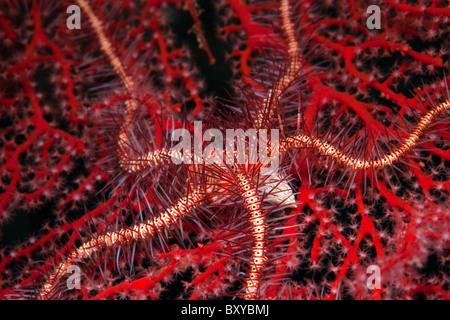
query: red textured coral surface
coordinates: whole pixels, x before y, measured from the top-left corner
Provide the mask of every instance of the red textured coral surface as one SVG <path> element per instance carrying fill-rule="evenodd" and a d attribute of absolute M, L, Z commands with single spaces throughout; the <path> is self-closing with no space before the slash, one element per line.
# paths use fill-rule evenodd
<path fill-rule="evenodd" d="M 101 117 L 128 98 L 83 14 L 81 30 L 69 30 L 66 25 L 68 3 L 60 1 L 7 1 L 0 5 L 0 160 L 0 225 L 1 229 L 0 298 L 5 299 L 33 296 L 51 272 L 74 247 L 96 235 L 138 221 L 139 203 L 107 185 L 115 173 L 109 162 L 101 161 L 113 150 L 101 148 L 109 137 Z M 449 299 L 448 254 L 450 238 L 448 180 L 450 159 L 448 122 L 444 118 L 431 127 L 415 148 L 392 167 L 371 172 L 352 174 L 312 150 L 301 150 L 289 167 L 298 202 L 291 218 L 279 220 L 280 233 L 291 234 L 269 269 L 262 299 L 412 299 L 416 298 Z M 304 58 L 314 69 L 308 78 L 301 122 L 305 130 L 342 146 L 351 154 L 358 155 L 381 148 L 380 153 L 385 153 L 400 145 L 433 103 L 413 93 L 416 88 L 423 97 L 430 95 L 435 104 L 444 99 L 450 46 L 449 1 L 375 2 L 381 9 L 382 30 L 369 30 L 366 25 L 366 1 L 303 1 L 292 6 L 298 41 L 308 41 L 309 54 Z M 217 96 L 238 101 L 247 99 L 235 86 L 261 90 L 255 81 L 262 69 L 270 75 L 271 60 L 280 57 L 266 56 L 267 48 L 285 42 L 277 13 L 278 3 L 225 0 L 215 2 L 186 0 L 144 1 L 90 1 L 117 53 L 137 87 L 136 95 L 154 128 L 181 124 L 184 115 L 189 122 L 203 118 Z M 188 218 L 164 238 L 166 242 L 153 246 L 143 242 L 104 250 L 88 261 L 79 262 L 83 275 L 81 290 L 61 290 L 60 297 L 73 299 L 172 298 L 194 299 L 235 296 L 245 279 L 238 248 L 227 246 L 221 229 L 213 224 L 206 227 L 190 223 Z M 367 287 L 367 268 L 376 264 L 381 270 L 382 287 L 373 291 Z M 155 128 L 155 146 L 163 145 L 164 132 Z M 177 196 L 167 183 L 167 196 Z"/>

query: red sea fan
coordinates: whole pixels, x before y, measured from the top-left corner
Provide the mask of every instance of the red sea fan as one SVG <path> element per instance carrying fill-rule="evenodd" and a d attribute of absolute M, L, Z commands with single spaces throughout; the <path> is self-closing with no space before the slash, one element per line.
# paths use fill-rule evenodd
<path fill-rule="evenodd" d="M 450 19 L 449 1 L 373 2 L 371 9 L 363 1 L 253 1 L 223 0 L 214 2 L 186 0 L 136 1 L 10 1 L 0 4 L 0 106 L 1 110 L 0 261 L 0 298 L 123 299 L 198 299 L 238 297 L 252 299 L 448 299 L 449 199 L 448 62 Z M 193 141 L 209 129 L 274 130 L 279 133 L 281 159 L 275 176 L 262 176 L 262 163 L 235 165 L 175 164 L 171 158 L 177 158 L 172 137 L 175 129 L 186 129 Z M 81 28 L 69 29 L 67 7 L 76 3 L 80 9 Z M 75 286 L 67 279 L 79 272 L 81 277 Z"/>

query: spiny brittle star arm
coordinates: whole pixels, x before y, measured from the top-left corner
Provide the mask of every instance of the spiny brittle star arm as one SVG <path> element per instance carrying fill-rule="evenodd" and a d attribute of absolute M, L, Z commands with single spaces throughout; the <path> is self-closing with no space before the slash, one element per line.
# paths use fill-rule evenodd
<path fill-rule="evenodd" d="M 83 244 L 71 253 L 64 262 L 60 263 L 53 273 L 49 277 L 39 293 L 39 298 L 44 300 L 50 298 L 55 285 L 59 278 L 65 275 L 72 264 L 74 260 L 87 258 L 100 249 L 109 247 L 122 245 L 132 241 L 152 239 L 156 235 L 161 233 L 165 229 L 169 227 L 174 223 L 183 218 L 193 210 L 199 206 L 205 200 L 203 195 L 199 190 L 195 190 L 187 196 L 182 198 L 173 206 L 165 211 L 158 217 L 152 218 L 136 225 L 132 228 L 126 228 L 101 235 Z"/>
<path fill-rule="evenodd" d="M 164 148 L 160 150 L 151 151 L 144 155 L 133 159 L 129 158 L 125 159 L 122 159 L 121 164 L 122 168 L 126 170 L 129 173 L 133 174 L 138 173 L 147 168 L 154 168 L 159 166 L 170 159 L 175 160 L 180 164 L 183 160 L 183 154 L 179 151 L 168 148 Z"/>
<path fill-rule="evenodd" d="M 77 2 L 82 9 L 86 12 L 90 23 L 100 43 L 101 49 L 108 59 L 114 70 L 119 77 L 128 94 L 131 95 L 135 92 L 135 86 L 131 77 L 127 74 L 124 66 L 114 51 L 112 46 L 105 33 L 101 22 L 95 14 L 89 4 L 84 0 L 77 0 Z M 119 161 L 121 165 L 129 159 L 129 157 L 126 151 L 127 137 L 127 130 L 132 120 L 133 115 L 137 108 L 136 100 L 130 99 L 126 101 L 125 121 L 122 124 L 119 134 L 118 151 Z"/>
<path fill-rule="evenodd" d="M 290 13 L 290 6 L 288 0 L 281 0 L 280 13 L 283 31 L 288 44 L 288 49 L 289 63 L 285 72 L 269 91 L 264 99 L 262 111 L 258 111 L 257 128 L 264 128 L 264 119 L 267 114 L 269 118 L 277 107 L 278 99 L 286 89 L 295 79 L 302 65 L 300 59 L 300 51 L 294 33 L 294 25 L 291 20 Z M 281 120 L 279 117 L 280 126 L 281 128 Z"/>
<path fill-rule="evenodd" d="M 412 149 L 416 144 L 425 131 L 441 113 L 448 112 L 450 109 L 450 100 L 446 100 L 446 101 L 438 105 L 431 110 L 421 119 L 416 128 L 397 150 L 379 159 L 371 161 L 359 158 L 354 158 L 326 142 L 318 138 L 305 135 L 298 135 L 286 138 L 285 140 L 280 142 L 280 152 L 282 153 L 292 149 L 308 147 L 318 150 L 321 154 L 332 158 L 347 166 L 357 170 L 378 169 L 389 165 L 401 158 L 404 154 Z"/>
<path fill-rule="evenodd" d="M 132 120 L 133 115 L 137 108 L 136 100 L 130 99 L 126 101 L 125 118 L 120 128 L 117 151 L 120 165 L 123 169 L 130 173 L 137 173 L 146 168 L 157 167 L 169 157 L 177 160 L 182 161 L 182 157 L 181 153 L 168 149 L 163 149 L 155 151 L 151 151 L 146 154 L 134 158 L 129 155 L 127 151 L 127 146 L 128 140 L 127 130 Z M 131 77 L 127 75 L 125 68 L 120 60 L 115 53 L 110 42 L 106 36 L 101 22 L 92 10 L 88 3 L 84 0 L 77 0 L 78 4 L 86 13 L 89 19 L 91 25 L 100 42 L 101 48 L 107 57 L 114 70 L 120 78 L 122 83 L 128 94 L 133 95 L 135 88 L 134 82 Z"/>
<path fill-rule="evenodd" d="M 266 263 L 266 218 L 261 207 L 262 200 L 258 193 L 257 189 L 249 177 L 245 173 L 235 169 L 235 173 L 238 179 L 238 187 L 244 202 L 247 211 L 249 215 L 249 221 L 251 225 L 253 241 L 252 254 L 252 260 L 250 266 L 250 270 L 245 285 L 245 291 L 244 298 L 248 300 L 253 300 L 258 298 L 258 293 L 262 275 L 262 271 Z"/>

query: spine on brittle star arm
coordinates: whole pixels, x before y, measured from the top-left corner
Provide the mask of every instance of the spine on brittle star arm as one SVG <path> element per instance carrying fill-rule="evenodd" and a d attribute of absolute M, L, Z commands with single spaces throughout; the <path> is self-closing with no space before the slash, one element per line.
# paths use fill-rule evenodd
<path fill-rule="evenodd" d="M 264 124 L 263 123 L 265 115 L 271 116 L 274 110 L 277 106 L 278 100 L 283 92 L 295 78 L 301 67 L 300 52 L 294 33 L 294 26 L 291 20 L 290 13 L 289 0 L 281 0 L 280 12 L 282 23 L 282 28 L 288 43 L 288 49 L 289 63 L 286 71 L 270 90 L 264 100 L 262 112 L 258 112 L 258 120 L 257 127 L 261 128 Z"/>
<path fill-rule="evenodd" d="M 107 57 L 114 70 L 118 75 L 128 94 L 133 94 L 135 89 L 133 80 L 128 76 L 122 63 L 114 51 L 110 41 L 109 41 L 104 32 L 103 27 L 101 22 L 95 14 L 89 4 L 84 0 L 77 0 L 77 2 L 81 8 L 85 11 L 89 19 L 89 21 L 100 43 L 101 49 Z M 137 107 L 136 101 L 132 99 L 126 101 L 126 115 L 119 134 L 118 151 L 120 162 L 121 163 L 127 159 L 127 154 L 124 150 L 127 142 L 127 129 L 132 119 L 132 117 Z"/>
<path fill-rule="evenodd" d="M 304 135 L 299 135 L 285 139 L 280 145 L 280 152 L 285 152 L 292 149 L 307 147 L 314 148 L 324 155 L 329 156 L 345 165 L 354 169 L 363 169 L 363 170 L 380 168 L 391 165 L 417 144 L 419 139 L 423 133 L 430 125 L 437 116 L 445 111 L 450 110 L 450 100 L 447 100 L 431 110 L 421 119 L 416 128 L 397 150 L 379 159 L 371 161 L 358 158 L 354 158 L 329 144 L 317 138 Z"/>
<path fill-rule="evenodd" d="M 257 192 L 256 188 L 247 176 L 237 171 L 236 172 L 238 179 L 238 185 L 242 196 L 244 200 L 245 206 L 250 216 L 249 221 L 251 225 L 253 239 L 254 241 L 252 249 L 252 261 L 250 267 L 249 277 L 246 281 L 244 298 L 248 300 L 253 300 L 258 298 L 258 293 L 262 275 L 262 270 L 265 266 L 266 260 L 266 220 L 261 208 L 261 199 Z"/>
<path fill-rule="evenodd" d="M 128 242 L 152 238 L 163 230 L 184 217 L 192 210 L 198 207 L 202 202 L 203 196 L 198 190 L 193 192 L 188 196 L 180 199 L 177 204 L 167 210 L 158 217 L 150 219 L 146 222 L 138 224 L 133 227 L 107 233 L 83 244 L 70 254 L 65 262 L 61 263 L 49 278 L 42 288 L 39 294 L 39 299 L 48 299 L 50 296 L 58 279 L 66 274 L 73 261 L 77 259 L 81 259 L 89 257 L 92 253 L 97 251 L 102 248 L 110 247 L 124 244 Z"/>

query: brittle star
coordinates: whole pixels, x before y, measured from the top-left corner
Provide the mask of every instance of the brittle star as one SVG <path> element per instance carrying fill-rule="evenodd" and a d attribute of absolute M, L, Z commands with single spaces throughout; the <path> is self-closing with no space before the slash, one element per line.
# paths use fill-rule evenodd
<path fill-rule="evenodd" d="M 247 165 L 238 164 L 235 157 L 229 165 L 207 165 L 203 163 L 202 174 L 208 177 L 206 183 L 196 185 L 190 181 L 186 181 L 189 192 L 178 200 L 176 204 L 159 215 L 134 226 L 103 234 L 83 244 L 70 253 L 65 261 L 60 263 L 47 280 L 39 292 L 39 298 L 46 299 L 50 297 L 59 278 L 64 275 L 75 260 L 88 258 L 95 252 L 102 248 L 122 245 L 134 241 L 145 241 L 153 238 L 200 206 L 211 202 L 213 194 L 219 195 L 231 191 L 227 188 L 221 188 L 222 174 L 230 177 L 234 181 L 233 192 L 241 197 L 248 215 L 252 240 L 250 267 L 245 281 L 243 299 L 258 299 L 261 295 L 260 288 L 267 262 L 267 217 L 262 206 L 263 201 L 261 193 L 260 181 L 255 181 L 255 174 L 249 174 Z M 372 160 L 354 157 L 318 137 L 300 134 L 289 136 L 283 136 L 277 148 L 280 154 L 285 155 L 291 150 L 306 148 L 313 149 L 353 170 L 377 169 L 392 165 L 414 147 L 424 132 L 440 114 L 450 109 L 449 99 L 431 109 L 419 122 L 415 129 L 398 149 L 382 157 Z M 255 111 L 256 115 L 253 121 L 254 129 L 261 130 L 267 126 L 266 120 L 274 114 L 279 115 L 278 104 L 283 93 L 297 77 L 302 67 L 302 59 L 294 31 L 289 0 L 282 0 L 280 4 L 281 25 L 287 45 L 287 54 L 289 58 L 286 68 L 266 94 L 260 107 Z M 145 170 L 163 165 L 170 158 L 182 159 L 182 154 L 170 148 L 149 151 L 136 157 L 129 154 L 130 126 L 134 115 L 138 107 L 136 101 L 131 98 L 126 103 L 126 113 L 118 135 L 117 156 L 120 167 L 123 171 L 131 175 L 137 175 Z M 103 30 L 102 24 L 85 0 L 76 1 L 86 13 L 103 51 L 120 79 L 127 93 L 132 97 L 135 90 L 133 81 L 126 71 Z M 296 206 L 295 194 L 280 168 L 273 176 L 262 181 L 274 196 L 269 201 L 284 208 Z M 263 165 L 253 166 L 258 171 L 262 170 Z M 281 121 L 279 130 L 284 130 Z M 270 151 L 274 151 L 272 146 Z"/>

